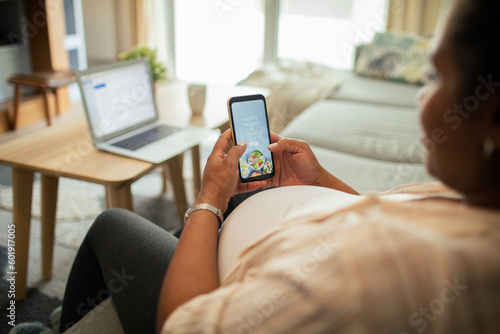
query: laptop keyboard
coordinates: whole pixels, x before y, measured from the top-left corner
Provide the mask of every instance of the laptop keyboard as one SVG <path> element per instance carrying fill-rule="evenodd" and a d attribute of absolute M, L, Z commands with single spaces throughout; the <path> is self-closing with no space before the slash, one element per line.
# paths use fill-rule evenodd
<path fill-rule="evenodd" d="M 159 125 L 153 128 L 137 134 L 133 136 L 112 144 L 112 146 L 115 146 L 133 151 L 135 151 L 153 142 L 173 134 L 181 130 L 179 128 L 166 125 Z"/>

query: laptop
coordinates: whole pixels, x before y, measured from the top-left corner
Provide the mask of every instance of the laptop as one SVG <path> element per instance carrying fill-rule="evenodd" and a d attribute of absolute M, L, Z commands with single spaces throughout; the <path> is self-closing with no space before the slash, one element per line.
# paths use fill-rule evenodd
<path fill-rule="evenodd" d="M 183 127 L 160 120 L 153 93 L 150 68 L 146 59 L 141 59 L 111 64 L 78 72 L 76 76 L 80 90 L 88 124 L 94 145 L 98 149 L 157 164 L 165 161 L 197 145 L 211 134 L 211 130 L 191 126 Z"/>

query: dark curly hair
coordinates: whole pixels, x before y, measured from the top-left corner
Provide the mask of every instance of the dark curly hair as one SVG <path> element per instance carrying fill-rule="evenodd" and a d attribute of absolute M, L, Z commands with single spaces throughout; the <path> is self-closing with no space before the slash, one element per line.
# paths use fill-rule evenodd
<path fill-rule="evenodd" d="M 452 17 L 448 23 L 447 32 L 448 42 L 453 50 L 456 52 L 455 61 L 460 71 L 462 71 L 458 94 L 463 97 L 473 94 L 478 82 L 479 77 L 487 78 L 500 83 L 500 0 L 456 0 L 456 2 Z"/>

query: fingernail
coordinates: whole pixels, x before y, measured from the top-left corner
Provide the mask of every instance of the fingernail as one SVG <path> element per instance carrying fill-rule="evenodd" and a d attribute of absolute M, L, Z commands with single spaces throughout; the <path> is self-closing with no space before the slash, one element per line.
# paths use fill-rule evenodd
<path fill-rule="evenodd" d="M 238 146 L 244 146 L 247 144 L 245 143 L 247 142 L 243 141 L 239 143 Z"/>
<path fill-rule="evenodd" d="M 277 143 L 273 143 L 269 145 L 268 144 L 268 149 L 271 149 L 275 147 L 276 145 L 277 147 Z"/>

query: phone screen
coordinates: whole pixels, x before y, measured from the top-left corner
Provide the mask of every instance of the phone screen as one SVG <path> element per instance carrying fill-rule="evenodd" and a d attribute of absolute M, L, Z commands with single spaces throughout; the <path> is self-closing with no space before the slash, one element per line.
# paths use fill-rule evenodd
<path fill-rule="evenodd" d="M 247 142 L 247 149 L 239 160 L 240 182 L 248 182 L 262 180 L 273 177 L 275 173 L 273 156 L 267 147 L 270 143 L 270 134 L 264 95 L 251 95 L 230 98 L 228 103 L 234 142 L 237 144 L 243 141 Z"/>

